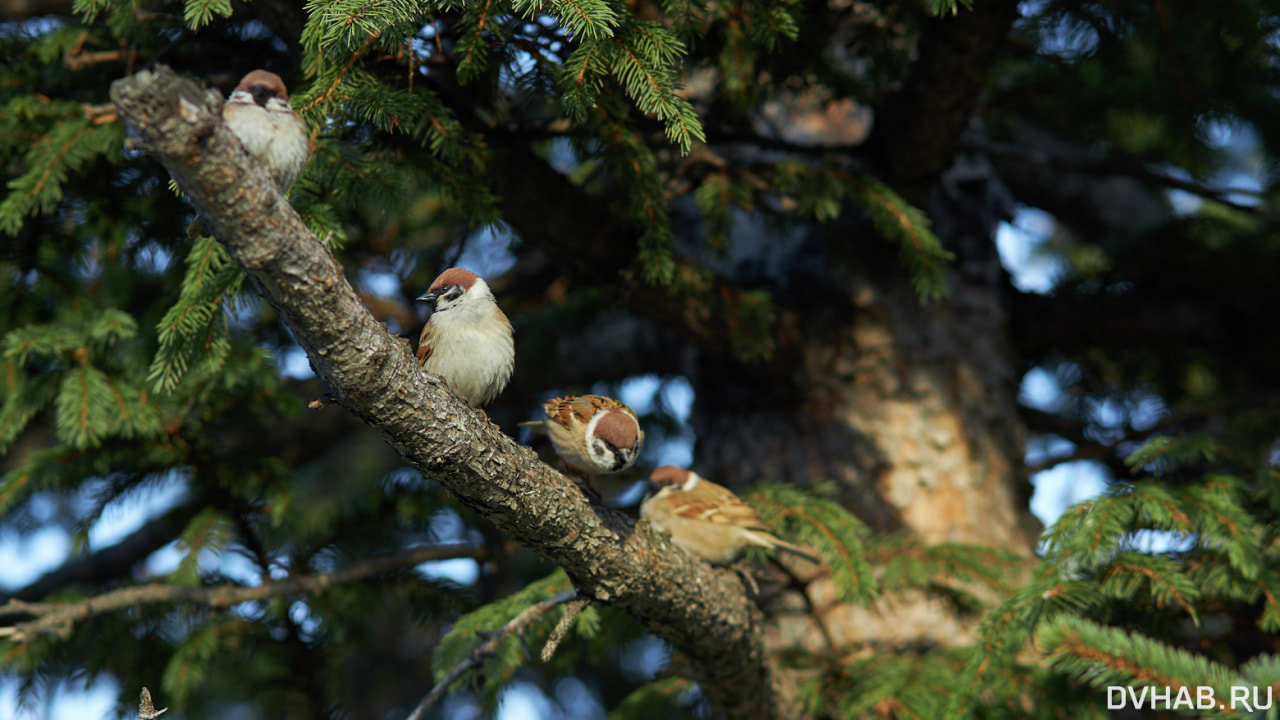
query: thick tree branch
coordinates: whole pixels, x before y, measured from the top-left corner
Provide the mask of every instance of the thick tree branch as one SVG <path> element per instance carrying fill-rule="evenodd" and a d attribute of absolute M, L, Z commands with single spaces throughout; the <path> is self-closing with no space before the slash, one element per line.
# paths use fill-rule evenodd
<path fill-rule="evenodd" d="M 133 137 L 168 169 L 205 224 L 246 270 L 263 295 L 285 321 L 337 402 L 375 428 L 410 464 L 428 474 L 508 534 L 563 567 L 585 594 L 629 613 L 690 658 L 709 700 L 725 715 L 746 719 L 794 715 L 782 698 L 777 679 L 766 658 L 760 636 L 761 616 L 732 573 L 714 570 L 618 512 L 590 505 L 574 482 L 543 464 L 446 389 L 440 380 L 421 371 L 404 340 L 393 337 L 363 307 L 334 258 L 307 229 L 293 209 L 220 121 L 218 98 L 201 95 L 194 85 L 164 68 L 113 83 L 112 96 Z"/>
<path fill-rule="evenodd" d="M 222 607 L 287 595 L 318 592 L 333 586 L 353 582 L 401 568 L 439 560 L 462 558 L 483 558 L 484 548 L 467 544 L 424 546 L 389 555 L 370 558 L 338 571 L 315 575 L 298 575 L 252 587 L 243 587 L 231 585 L 194 587 L 165 584 L 152 584 L 124 588 L 72 603 L 29 603 L 13 599 L 0 608 L 0 617 L 19 615 L 35 616 L 35 620 L 0 628 L 0 637 L 13 637 L 23 642 L 43 633 L 67 632 L 74 623 L 88 618 L 144 603 L 177 602 Z"/>

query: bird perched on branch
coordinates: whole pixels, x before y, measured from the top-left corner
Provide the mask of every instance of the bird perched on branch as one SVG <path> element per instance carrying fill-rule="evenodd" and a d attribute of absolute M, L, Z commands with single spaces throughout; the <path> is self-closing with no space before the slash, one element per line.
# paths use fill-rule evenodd
<path fill-rule="evenodd" d="M 221 113 L 223 121 L 250 155 L 267 168 L 280 192 L 286 195 L 303 170 L 309 158 L 310 148 L 305 122 L 292 110 L 284 82 L 274 73 L 259 69 L 245 75 L 223 106 Z M 197 218 L 188 226 L 188 236 L 195 237 L 201 234 L 201 224 Z"/>
<path fill-rule="evenodd" d="M 589 476 L 621 472 L 634 465 L 643 447 L 644 433 L 634 410 L 616 399 L 598 395 L 556 397 L 544 404 L 545 420 L 525 424 L 543 426 L 555 449 L 571 470 Z"/>
<path fill-rule="evenodd" d="M 251 156 L 267 167 L 281 192 L 286 194 L 300 175 L 308 160 L 310 151 L 305 122 L 293 110 L 289 103 L 288 92 L 282 79 L 274 73 L 259 69 L 245 75 L 224 105 L 222 111 L 223 120 Z"/>
<path fill-rule="evenodd" d="M 416 299 L 429 305 L 431 314 L 420 336 L 417 358 L 427 372 L 441 377 L 458 396 L 477 407 L 492 401 L 507 386 L 514 368 L 514 344 L 512 326 L 500 308 L 484 279 L 465 269 L 454 267 L 444 271 L 432 282 L 427 293 Z"/>
<path fill-rule="evenodd" d="M 656 491 L 642 502 L 640 514 L 655 528 L 668 532 L 675 544 L 715 565 L 729 565 L 741 557 L 747 546 L 754 545 L 787 551 L 817 563 L 818 559 L 811 553 L 776 537 L 771 529 L 760 520 L 757 510 L 724 487 L 702 478 L 694 472 L 670 466 L 660 466 L 651 473 L 650 480 Z"/>

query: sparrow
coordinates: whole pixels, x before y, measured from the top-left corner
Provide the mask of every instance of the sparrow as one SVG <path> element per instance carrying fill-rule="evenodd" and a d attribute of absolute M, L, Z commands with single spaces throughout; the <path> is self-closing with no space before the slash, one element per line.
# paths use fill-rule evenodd
<path fill-rule="evenodd" d="M 546 418 L 542 423 L 556 451 L 571 469 L 590 475 L 600 475 L 620 472 L 634 465 L 643 446 L 644 434 L 635 411 L 625 404 L 613 398 L 597 395 L 556 397 L 544 404 Z"/>
<path fill-rule="evenodd" d="M 811 553 L 776 537 L 771 529 L 761 521 L 755 508 L 743 501 L 727 488 L 702 478 L 694 472 L 671 466 L 660 466 L 651 472 L 650 481 L 656 490 L 642 502 L 640 513 L 655 528 L 668 532 L 675 544 L 715 565 L 730 565 L 740 558 L 749 545 L 785 550 L 817 563 L 818 559 Z"/>
<path fill-rule="evenodd" d="M 477 408 L 491 401 L 506 387 L 514 369 L 514 344 L 512 327 L 507 317 L 498 306 L 492 293 L 484 279 L 465 269 L 454 267 L 444 271 L 433 281 L 426 294 L 416 299 L 429 305 L 431 313 L 421 333 L 417 355 L 418 361 L 427 372 L 441 377 L 455 393 Z"/>
<path fill-rule="evenodd" d="M 245 75 L 223 106 L 221 113 L 223 121 L 248 153 L 267 168 L 281 193 L 286 194 L 300 175 L 309 158 L 310 146 L 305 123 L 292 109 L 289 103 L 287 90 L 281 78 L 274 73 L 259 69 Z M 188 226 L 188 235 L 192 237 L 202 234 L 201 224 L 198 218 Z"/>
<path fill-rule="evenodd" d="M 259 69 L 245 75 L 222 108 L 223 121 L 236 136 L 249 154 L 268 168 L 281 193 L 287 193 L 299 176 L 307 162 L 310 150 L 306 124 L 290 107 L 287 90 L 281 78 L 274 73 Z"/>

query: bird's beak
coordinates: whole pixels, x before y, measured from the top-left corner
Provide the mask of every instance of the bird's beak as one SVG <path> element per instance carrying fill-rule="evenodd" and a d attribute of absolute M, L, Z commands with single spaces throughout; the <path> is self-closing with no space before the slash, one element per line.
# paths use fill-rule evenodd
<path fill-rule="evenodd" d="M 258 105 L 265 108 L 269 100 L 276 96 L 268 87 L 262 85 L 258 85 L 249 89 L 250 94 Z"/>
<path fill-rule="evenodd" d="M 433 308 L 434 308 L 438 295 L 435 293 L 429 292 L 417 298 L 417 302 L 421 302 L 428 303 Z"/>

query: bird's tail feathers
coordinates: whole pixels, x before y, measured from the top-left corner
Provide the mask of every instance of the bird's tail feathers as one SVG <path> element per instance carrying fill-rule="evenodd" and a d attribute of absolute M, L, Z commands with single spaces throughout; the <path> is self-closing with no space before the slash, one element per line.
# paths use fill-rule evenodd
<path fill-rule="evenodd" d="M 516 426 L 530 429 L 534 435 L 546 436 L 548 434 L 546 429 L 545 422 L 541 420 L 535 420 L 518 423 Z"/>
<path fill-rule="evenodd" d="M 765 547 L 787 551 L 810 561 L 816 564 L 820 564 L 820 559 L 812 552 L 786 541 L 782 540 L 771 534 L 758 531 L 749 531 L 746 536 L 753 543 Z"/>

